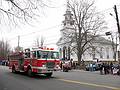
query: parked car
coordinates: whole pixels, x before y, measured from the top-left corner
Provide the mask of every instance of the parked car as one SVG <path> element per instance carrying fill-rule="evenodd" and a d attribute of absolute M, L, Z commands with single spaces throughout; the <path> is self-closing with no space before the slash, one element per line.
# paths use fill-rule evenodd
<path fill-rule="evenodd" d="M 96 63 L 89 63 L 91 64 L 87 64 L 85 68 L 87 70 L 85 71 L 90 71 L 90 70 L 94 71 L 98 71 L 100 69 L 100 65 Z"/>
<path fill-rule="evenodd" d="M 113 69 L 116 68 L 118 69 L 119 68 L 119 64 L 113 64 Z"/>
<path fill-rule="evenodd" d="M 6 66 L 8 66 L 9 63 L 8 60 L 2 60 L 1 63 L 1 65 Z"/>
<path fill-rule="evenodd" d="M 6 61 L 4 60 L 2 60 L 2 65 L 5 65 L 6 63 Z"/>

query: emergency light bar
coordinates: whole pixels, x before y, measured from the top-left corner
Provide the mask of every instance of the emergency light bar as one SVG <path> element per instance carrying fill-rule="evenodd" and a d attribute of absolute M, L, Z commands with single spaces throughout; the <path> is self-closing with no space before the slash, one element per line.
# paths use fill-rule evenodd
<path fill-rule="evenodd" d="M 48 50 L 54 50 L 54 48 L 49 48 L 43 47 L 40 47 L 36 48 L 31 48 L 35 50 L 36 49 Z"/>
<path fill-rule="evenodd" d="M 54 48 L 43 48 L 43 50 L 54 50 Z"/>

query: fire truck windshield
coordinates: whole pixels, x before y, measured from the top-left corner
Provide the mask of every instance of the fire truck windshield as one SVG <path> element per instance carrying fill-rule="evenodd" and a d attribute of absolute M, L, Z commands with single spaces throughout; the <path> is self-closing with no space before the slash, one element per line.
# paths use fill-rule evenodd
<path fill-rule="evenodd" d="M 49 52 L 47 51 L 41 51 L 41 57 L 44 58 L 49 58 Z"/>
<path fill-rule="evenodd" d="M 46 58 L 51 59 L 59 59 L 59 53 L 54 51 L 37 51 L 37 58 L 39 59 L 43 58 L 44 59 L 48 59 Z"/>
<path fill-rule="evenodd" d="M 51 59 L 59 59 L 59 53 L 57 52 L 51 52 Z"/>

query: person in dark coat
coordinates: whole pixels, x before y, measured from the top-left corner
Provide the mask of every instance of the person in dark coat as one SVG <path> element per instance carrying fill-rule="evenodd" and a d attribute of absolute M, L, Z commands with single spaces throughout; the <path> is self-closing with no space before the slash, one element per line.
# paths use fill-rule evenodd
<path fill-rule="evenodd" d="M 108 63 L 106 63 L 106 74 L 110 74 L 109 73 L 110 68 Z"/>
<path fill-rule="evenodd" d="M 62 65 L 63 64 L 61 60 L 60 67 L 62 71 L 62 68 L 63 70 Z"/>
<path fill-rule="evenodd" d="M 111 61 L 110 66 L 110 71 L 112 75 L 113 73 L 113 63 Z"/>
<path fill-rule="evenodd" d="M 117 75 L 120 75 L 120 63 L 118 66 L 118 70 Z"/>
<path fill-rule="evenodd" d="M 76 67 L 75 62 L 73 62 L 73 69 L 77 68 Z"/>
<path fill-rule="evenodd" d="M 103 75 L 103 63 L 99 64 L 99 66 L 100 74 Z"/>
<path fill-rule="evenodd" d="M 105 62 L 103 65 L 104 71 L 105 76 L 107 73 L 107 64 Z"/>

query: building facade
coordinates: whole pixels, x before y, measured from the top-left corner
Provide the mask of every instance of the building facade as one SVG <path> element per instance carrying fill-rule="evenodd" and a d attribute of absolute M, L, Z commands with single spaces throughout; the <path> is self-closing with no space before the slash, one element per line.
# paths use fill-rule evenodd
<path fill-rule="evenodd" d="M 72 35 L 72 32 L 73 34 L 75 30 L 74 29 L 74 22 L 73 15 L 70 10 L 69 7 L 67 7 L 66 12 L 64 15 L 64 17 L 65 17 L 63 22 L 62 22 L 63 24 L 63 28 L 64 29 L 60 30 L 61 34 L 61 37 L 57 43 L 57 45 L 60 51 L 60 58 L 65 59 L 63 60 L 67 59 L 70 60 L 71 58 L 75 61 L 79 60 L 77 59 L 77 55 L 74 50 L 72 50 L 71 44 L 73 44 L 72 46 L 76 44 L 74 43 L 70 43 L 70 40 L 72 40 L 67 37 Z M 115 55 L 114 55 L 115 53 L 113 51 L 112 43 L 111 41 L 104 38 L 105 37 L 98 36 L 98 38 L 97 36 L 93 42 L 92 41 L 93 45 L 93 48 L 90 50 L 86 50 L 82 56 L 82 60 L 87 61 L 97 61 L 95 60 L 104 61 L 113 61 L 118 60 L 114 58 L 117 58 L 117 54 Z"/>

